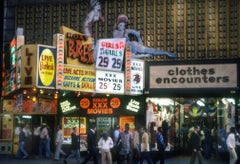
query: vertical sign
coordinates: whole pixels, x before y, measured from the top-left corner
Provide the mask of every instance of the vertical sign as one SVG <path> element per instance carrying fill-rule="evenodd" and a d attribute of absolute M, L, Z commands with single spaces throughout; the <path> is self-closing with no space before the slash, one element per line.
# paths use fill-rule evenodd
<path fill-rule="evenodd" d="M 56 46 L 56 89 L 62 89 L 63 87 L 63 79 L 64 75 L 63 77 L 64 63 L 64 36 L 65 35 L 57 33 L 59 34 L 54 34 L 53 41 L 53 45 Z"/>
<path fill-rule="evenodd" d="M 125 92 L 126 94 L 130 94 L 131 88 L 131 50 L 130 46 L 126 46 L 125 61 Z"/>

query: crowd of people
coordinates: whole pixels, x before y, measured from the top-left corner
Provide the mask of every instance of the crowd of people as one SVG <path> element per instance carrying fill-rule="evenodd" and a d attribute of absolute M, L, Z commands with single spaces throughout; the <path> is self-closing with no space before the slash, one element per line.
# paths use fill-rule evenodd
<path fill-rule="evenodd" d="M 153 164 L 160 160 L 160 164 L 164 164 L 165 156 L 165 149 L 168 144 L 164 136 L 162 127 L 158 127 L 154 135 L 156 145 L 155 150 L 150 143 L 151 138 L 150 134 L 145 127 L 136 128 L 131 131 L 128 123 L 125 124 L 124 130 L 120 130 L 120 126 L 118 124 L 113 131 L 102 131 L 100 137 L 97 136 L 96 124 L 91 125 L 87 134 L 87 155 L 83 157 L 80 157 L 80 134 L 77 134 L 77 129 L 74 127 L 71 134 L 71 149 L 70 153 L 65 153 L 62 148 L 62 146 L 64 139 L 64 134 L 61 125 L 57 126 L 54 143 L 55 145 L 55 151 L 53 154 L 50 148 L 51 136 L 50 138 L 51 129 L 44 123 L 38 128 L 34 129 L 33 135 L 28 123 L 19 128 L 19 137 L 18 150 L 16 154 L 16 158 L 20 158 L 27 159 L 29 156 L 29 151 L 28 146 L 31 136 L 38 133 L 39 135 L 38 158 L 49 158 L 58 161 L 62 155 L 64 158 L 64 163 L 67 164 L 71 158 L 76 158 L 76 164 L 87 164 L 92 159 L 95 164 L 101 161 L 101 164 L 111 164 L 115 162 L 119 164 L 125 163 L 132 164 L 143 164 L 145 160 L 149 164 Z M 211 136 L 211 130 L 206 127 L 202 127 L 197 124 L 187 130 L 188 136 L 185 138 L 188 143 L 188 149 L 191 155 L 190 160 L 190 164 L 194 164 L 195 160 L 198 159 L 199 163 L 203 163 L 203 158 L 208 159 L 211 157 L 212 149 L 212 140 L 214 140 Z M 226 146 L 226 149 L 229 153 L 229 164 L 235 164 L 238 160 L 240 144 L 240 136 L 237 129 L 235 127 L 231 127 L 229 132 L 226 136 L 224 142 Z M 154 150 L 157 155 L 153 157 L 150 150 Z"/>
<path fill-rule="evenodd" d="M 157 146 L 159 154 L 158 155 L 159 159 L 153 160 L 150 155 L 150 147 L 149 134 L 144 126 L 139 129 L 136 129 L 132 132 L 128 123 L 126 123 L 124 129 L 125 130 L 120 131 L 120 127 L 121 126 L 117 125 L 113 132 L 109 132 L 105 131 L 101 132 L 100 138 L 97 140 L 96 125 L 91 125 L 87 135 L 87 145 L 88 149 L 87 154 L 80 162 L 80 156 L 79 151 L 80 153 L 79 141 L 80 137 L 76 133 L 76 129 L 74 126 L 71 138 L 72 136 L 72 149 L 70 154 L 64 159 L 64 163 L 67 164 L 71 158 L 76 158 L 76 164 L 86 164 L 92 159 L 94 164 L 97 164 L 100 160 L 102 164 L 111 164 L 114 162 L 121 164 L 125 163 L 132 164 L 142 164 L 146 161 L 151 164 L 155 163 L 156 161 L 160 160 L 160 164 L 164 164 L 164 153 L 165 145 L 162 134 L 162 129 L 158 127 L 158 131 L 156 133 L 156 138 Z"/>

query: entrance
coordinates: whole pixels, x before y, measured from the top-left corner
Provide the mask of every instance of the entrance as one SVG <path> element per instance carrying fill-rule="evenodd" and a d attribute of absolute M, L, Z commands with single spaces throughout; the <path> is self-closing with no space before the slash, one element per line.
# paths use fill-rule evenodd
<path fill-rule="evenodd" d="M 38 155 L 38 148 L 39 142 L 40 132 L 39 130 L 42 124 L 42 123 L 46 123 L 49 127 L 50 129 L 49 133 L 51 140 L 51 145 L 50 147 L 53 152 L 54 148 L 54 138 L 56 123 L 56 116 L 54 115 L 14 115 L 14 129 L 13 146 L 13 154 L 16 154 L 18 149 L 19 131 L 19 127 L 28 124 L 31 132 L 32 134 L 29 136 L 28 137 L 27 150 L 30 155 Z"/>

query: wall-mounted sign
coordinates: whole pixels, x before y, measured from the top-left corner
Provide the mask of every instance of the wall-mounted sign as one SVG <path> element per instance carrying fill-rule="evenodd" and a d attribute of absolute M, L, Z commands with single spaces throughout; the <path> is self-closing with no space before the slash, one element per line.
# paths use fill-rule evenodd
<path fill-rule="evenodd" d="M 23 45 L 21 48 L 21 87 L 24 88 L 29 88 L 36 87 L 36 81 L 37 63 L 37 45 Z"/>
<path fill-rule="evenodd" d="M 95 69 L 90 67 L 78 67 L 71 65 L 66 65 L 65 63 L 64 67 L 64 71 L 63 88 L 65 90 L 80 91 L 84 91 L 93 92 L 95 89 L 95 73 Z"/>
<path fill-rule="evenodd" d="M 64 26 L 61 26 L 60 28 L 60 32 L 65 36 L 64 40 L 65 58 L 66 59 L 65 64 L 77 65 L 78 66 L 90 66 L 94 67 L 94 53 L 92 43 L 93 45 L 91 37 L 87 37 L 83 34 L 73 30 Z"/>
<path fill-rule="evenodd" d="M 118 98 L 116 97 L 108 99 L 110 98 L 107 98 L 95 97 L 90 99 L 88 98 L 82 98 L 79 103 L 81 108 L 87 111 L 87 114 L 105 114 L 110 115 L 108 114 L 113 114 L 114 110 L 118 109 L 121 103 L 121 100 Z"/>
<path fill-rule="evenodd" d="M 139 100 L 133 98 L 131 99 L 130 100 L 128 104 L 127 103 L 126 109 L 137 113 L 139 112 L 141 105 L 140 107 L 140 103 Z"/>
<path fill-rule="evenodd" d="M 96 48 L 97 49 L 95 53 L 97 54 L 96 57 L 96 68 L 99 69 L 109 70 L 116 71 L 121 71 L 122 67 L 124 54 L 125 46 L 125 38 L 119 38 L 117 39 L 102 39 L 98 40 Z"/>
<path fill-rule="evenodd" d="M 20 89 L 21 87 L 21 69 L 22 65 L 20 64 L 22 63 L 21 59 L 22 61 L 21 56 L 21 48 L 17 50 L 17 60 L 16 75 L 16 81 L 17 89 Z"/>
<path fill-rule="evenodd" d="M 60 108 L 62 111 L 62 113 L 67 113 L 77 110 L 77 106 L 73 103 L 73 105 L 70 101 L 66 100 L 62 102 L 60 102 Z"/>
<path fill-rule="evenodd" d="M 130 71 L 131 79 L 130 77 L 131 83 L 130 83 L 131 85 L 130 94 L 136 94 L 134 95 L 139 94 L 137 95 L 143 94 L 144 82 L 144 61 L 142 60 L 132 59 L 131 62 L 131 66 Z"/>
<path fill-rule="evenodd" d="M 130 46 L 126 46 L 125 61 L 125 94 L 131 94 L 131 48 Z"/>
<path fill-rule="evenodd" d="M 54 34 L 53 39 L 53 45 L 56 46 L 56 89 L 62 89 L 63 87 L 63 77 L 64 61 L 64 36 L 65 35 L 57 33 L 59 34 Z"/>
<path fill-rule="evenodd" d="M 119 94 L 124 94 L 124 73 L 122 72 L 104 71 L 100 70 L 96 70 L 96 92 L 106 93 Z"/>
<path fill-rule="evenodd" d="M 10 53 L 11 57 L 10 58 L 11 60 L 10 65 L 10 69 L 16 68 L 16 55 L 17 57 L 16 52 L 17 45 L 16 42 L 16 38 L 15 37 L 11 40 L 10 45 Z"/>
<path fill-rule="evenodd" d="M 182 65 L 154 66 L 150 66 L 149 71 L 149 80 L 150 84 L 149 88 L 233 88 L 237 87 L 237 64 L 228 64 L 223 63 L 219 64 L 206 64 L 186 65 Z"/>
<path fill-rule="evenodd" d="M 38 57 L 37 56 L 38 61 L 37 64 L 38 62 L 37 81 L 37 87 L 42 88 L 55 88 L 55 75 L 56 53 L 56 48 L 52 46 L 40 45 L 38 45 L 38 53 L 37 51 Z"/>

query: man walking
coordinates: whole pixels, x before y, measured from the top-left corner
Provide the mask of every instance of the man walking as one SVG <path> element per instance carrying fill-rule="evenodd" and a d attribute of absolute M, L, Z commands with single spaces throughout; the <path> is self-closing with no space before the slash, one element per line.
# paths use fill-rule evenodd
<path fill-rule="evenodd" d="M 98 162 L 98 157 L 97 144 L 96 146 L 97 142 L 96 131 L 96 126 L 94 125 L 92 125 L 89 131 L 87 136 L 88 152 L 87 156 L 82 163 L 82 164 L 86 164 L 90 159 L 92 157 L 93 157 L 94 163 L 95 164 L 99 163 Z"/>
<path fill-rule="evenodd" d="M 80 136 L 78 135 L 76 135 L 76 126 L 75 128 L 74 126 L 73 131 L 71 135 L 72 142 L 71 147 L 71 154 L 66 157 L 64 161 L 64 164 L 67 164 L 70 159 L 71 158 L 76 157 L 76 164 L 80 164 Z"/>

